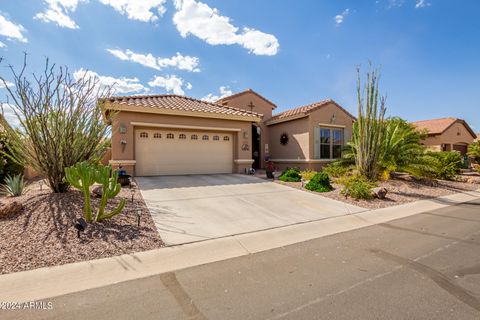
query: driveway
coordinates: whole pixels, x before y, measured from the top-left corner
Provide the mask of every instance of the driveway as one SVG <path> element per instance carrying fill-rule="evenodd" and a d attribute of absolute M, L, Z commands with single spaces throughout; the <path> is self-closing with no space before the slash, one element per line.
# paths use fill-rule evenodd
<path fill-rule="evenodd" d="M 365 209 L 292 188 L 251 176 L 236 174 L 226 174 L 222 175 L 197 175 L 175 176 L 141 177 L 136 178 L 139 187 L 163 241 L 168 245 L 176 245 L 256 231 L 279 227 L 359 212 Z"/>

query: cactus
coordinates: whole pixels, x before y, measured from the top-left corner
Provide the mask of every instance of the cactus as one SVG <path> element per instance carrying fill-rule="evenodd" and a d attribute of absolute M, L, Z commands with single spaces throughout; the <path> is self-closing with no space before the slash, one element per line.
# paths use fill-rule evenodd
<path fill-rule="evenodd" d="M 121 185 L 117 182 L 118 176 L 118 172 L 114 172 L 111 177 L 111 166 L 99 166 L 95 171 L 95 182 L 102 184 L 102 196 L 99 207 L 96 217 L 95 221 L 98 222 L 112 217 L 120 213 L 123 209 L 125 205 L 125 199 L 121 199 L 119 205 L 115 209 L 110 212 L 106 213 L 105 208 L 109 199 L 113 199 L 121 190 Z"/>
<path fill-rule="evenodd" d="M 95 167 L 90 164 L 86 162 L 81 162 L 65 169 L 66 179 L 74 188 L 78 189 L 83 192 L 84 198 L 84 217 L 87 222 L 92 222 L 92 211 L 90 201 L 90 186 L 92 186 L 95 181 L 94 176 L 95 171 Z"/>

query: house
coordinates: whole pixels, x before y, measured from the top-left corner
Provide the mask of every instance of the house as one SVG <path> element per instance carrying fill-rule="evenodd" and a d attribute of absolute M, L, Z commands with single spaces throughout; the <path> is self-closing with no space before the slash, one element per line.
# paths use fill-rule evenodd
<path fill-rule="evenodd" d="M 294 167 L 318 169 L 322 166 L 341 156 L 341 147 L 350 139 L 354 117 L 332 100 L 328 100 L 304 106 L 273 115 L 273 110 L 277 107 L 274 103 L 252 90 L 248 89 L 212 103 L 178 95 L 157 95 L 114 97 L 102 101 L 107 120 L 112 113 L 112 146 L 110 163 L 115 167 L 122 166 L 128 173 L 140 176 L 188 174 L 243 173 L 248 168 L 264 168 L 265 159 L 271 159 L 277 168 Z"/>
<path fill-rule="evenodd" d="M 427 137 L 422 142 L 428 149 L 436 151 L 457 151 L 464 155 L 467 153 L 468 147 L 478 137 L 465 120 L 449 117 L 449 118 L 433 119 L 414 122 L 413 123 L 418 129 L 427 133 Z"/>

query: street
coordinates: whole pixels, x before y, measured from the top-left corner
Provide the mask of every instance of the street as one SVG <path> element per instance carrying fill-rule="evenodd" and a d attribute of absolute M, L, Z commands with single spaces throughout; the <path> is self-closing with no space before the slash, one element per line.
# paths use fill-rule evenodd
<path fill-rule="evenodd" d="M 53 305 L 53 310 L 1 311 L 0 319 L 223 319 L 480 319 L 480 200 L 470 202 L 381 224 L 268 251 L 191 268 L 48 299 Z"/>

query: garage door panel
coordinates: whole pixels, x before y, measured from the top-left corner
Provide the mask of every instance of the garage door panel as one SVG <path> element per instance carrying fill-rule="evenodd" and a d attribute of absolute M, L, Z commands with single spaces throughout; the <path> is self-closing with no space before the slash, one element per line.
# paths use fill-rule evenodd
<path fill-rule="evenodd" d="M 232 173 L 233 167 L 233 141 L 231 133 L 205 132 L 184 132 L 172 130 L 156 130 L 136 130 L 135 135 L 136 175 L 141 176 L 164 175 L 193 174 L 226 173 Z M 212 140 L 214 136 L 218 137 L 217 140 Z M 204 136 L 208 137 L 208 140 L 204 140 Z"/>

